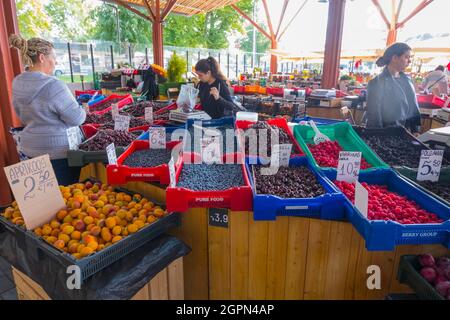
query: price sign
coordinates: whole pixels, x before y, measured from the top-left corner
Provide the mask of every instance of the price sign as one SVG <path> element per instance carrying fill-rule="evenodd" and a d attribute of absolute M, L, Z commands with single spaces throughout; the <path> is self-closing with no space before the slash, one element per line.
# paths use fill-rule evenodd
<path fill-rule="evenodd" d="M 210 208 L 209 211 L 209 225 L 212 226 L 228 228 L 228 211 L 227 209 L 217 208 Z"/>
<path fill-rule="evenodd" d="M 210 137 L 205 137 L 200 139 L 201 153 L 203 162 L 208 164 L 217 163 L 221 163 L 222 157 L 221 158 L 220 137 L 218 136 L 208 136 Z"/>
<path fill-rule="evenodd" d="M 272 146 L 271 159 L 271 166 L 288 166 L 292 148 L 292 144 L 276 144 Z"/>
<path fill-rule="evenodd" d="M 81 143 L 81 139 L 78 127 L 71 127 L 66 130 L 69 144 L 69 149 L 72 150 L 77 150 L 80 143 Z"/>
<path fill-rule="evenodd" d="M 56 177 L 50 161 L 49 155 L 44 155 L 29 160 L 23 161 L 11 166 L 5 167 L 4 170 L 13 193 L 25 222 L 27 229 L 32 230 L 50 221 L 57 211 L 62 209 L 66 206 L 60 191 Z"/>
<path fill-rule="evenodd" d="M 422 150 L 418 171 L 417 177 L 417 181 L 428 181 L 437 182 L 439 179 L 440 172 L 443 158 L 444 150 Z"/>
<path fill-rule="evenodd" d="M 168 164 L 169 169 L 170 183 L 170 187 L 175 187 L 176 183 L 176 179 L 175 164 L 174 158 L 172 157 Z"/>
<path fill-rule="evenodd" d="M 115 125 L 114 126 L 114 130 L 119 131 L 128 131 L 131 117 L 130 116 L 120 115 L 115 115 L 114 118 Z"/>
<path fill-rule="evenodd" d="M 106 150 L 108 159 L 108 163 L 111 165 L 117 165 L 117 157 L 114 143 L 112 143 L 106 147 Z"/>
<path fill-rule="evenodd" d="M 345 182 L 353 183 L 358 180 L 360 169 L 361 159 L 362 155 L 361 152 L 354 152 L 342 151 L 339 155 L 339 159 L 337 171 L 337 180 L 340 181 L 347 181 Z"/>
<path fill-rule="evenodd" d="M 86 113 L 89 113 L 89 108 L 88 103 L 84 102 L 83 104 L 82 102 L 82 106 Z"/>
<path fill-rule="evenodd" d="M 119 115 L 119 110 L 118 103 L 113 103 L 111 106 L 111 112 L 113 119 L 114 119 L 116 115 Z"/>
<path fill-rule="evenodd" d="M 153 116 L 153 107 L 146 107 L 145 110 L 145 120 L 151 123 L 153 123 L 154 119 Z"/>
<path fill-rule="evenodd" d="M 166 147 L 166 129 L 163 127 L 150 127 L 148 131 L 149 133 L 149 141 L 150 149 L 165 149 Z"/>
<path fill-rule="evenodd" d="M 367 218 L 368 214 L 368 199 L 369 195 L 368 194 L 368 190 L 361 185 L 362 184 L 357 181 L 355 181 L 356 185 L 355 186 L 355 207 L 361 212 L 363 216 Z"/>

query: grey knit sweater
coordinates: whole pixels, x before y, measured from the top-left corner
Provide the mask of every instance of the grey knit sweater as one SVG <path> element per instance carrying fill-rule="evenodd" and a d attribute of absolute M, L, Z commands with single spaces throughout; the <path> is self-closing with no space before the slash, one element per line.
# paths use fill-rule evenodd
<path fill-rule="evenodd" d="M 72 94 L 64 82 L 40 72 L 24 72 L 16 77 L 13 81 L 12 89 L 14 109 L 24 126 L 24 130 L 20 133 L 20 142 L 23 152 L 29 157 L 34 157 L 46 154 L 49 154 L 52 160 L 66 158 L 66 154 L 69 147 L 66 129 L 72 127 L 81 125 L 85 120 L 86 115 L 84 109 L 80 107 Z"/>

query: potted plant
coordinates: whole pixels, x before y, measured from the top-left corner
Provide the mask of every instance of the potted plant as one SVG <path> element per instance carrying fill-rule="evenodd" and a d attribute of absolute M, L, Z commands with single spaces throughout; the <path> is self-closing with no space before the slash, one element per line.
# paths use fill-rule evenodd
<path fill-rule="evenodd" d="M 167 73 L 167 82 L 159 84 L 159 95 L 167 95 L 167 91 L 172 88 L 180 89 L 181 85 L 186 83 L 183 76 L 186 72 L 187 68 L 187 64 L 185 59 L 174 52 L 170 58 L 168 62 Z"/>

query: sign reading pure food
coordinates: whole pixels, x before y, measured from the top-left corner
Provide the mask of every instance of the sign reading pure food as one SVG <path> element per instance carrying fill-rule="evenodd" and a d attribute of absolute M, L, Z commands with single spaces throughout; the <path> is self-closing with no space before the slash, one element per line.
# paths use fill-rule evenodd
<path fill-rule="evenodd" d="M 417 181 L 428 181 L 437 182 L 439 179 L 441 168 L 444 152 L 444 150 L 422 150 L 421 155 L 418 171 L 417 177 Z"/>
<path fill-rule="evenodd" d="M 209 211 L 209 225 L 212 226 L 228 228 L 228 218 L 229 218 L 227 209 L 217 208 L 210 208 Z"/>
<path fill-rule="evenodd" d="M 56 177 L 48 154 L 28 160 L 3 168 L 24 220 L 27 229 L 31 230 L 44 224 L 51 220 L 55 213 L 65 207 L 65 203 L 60 191 Z"/>
<path fill-rule="evenodd" d="M 337 170 L 337 176 L 336 180 L 340 181 L 344 181 L 350 183 L 357 182 L 360 170 L 362 153 L 361 152 L 357 152 L 341 151 L 339 154 L 339 158 Z"/>

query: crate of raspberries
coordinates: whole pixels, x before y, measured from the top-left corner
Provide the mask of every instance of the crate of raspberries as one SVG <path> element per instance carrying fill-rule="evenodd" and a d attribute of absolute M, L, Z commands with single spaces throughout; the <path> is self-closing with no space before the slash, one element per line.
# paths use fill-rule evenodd
<path fill-rule="evenodd" d="M 67 150 L 68 166 L 83 166 L 90 163 L 102 162 L 103 163 L 108 163 L 106 148 L 109 144 L 114 143 L 116 148 L 116 153 L 118 156 L 123 153 L 126 147 L 132 143 L 142 132 L 138 131 L 134 132 L 121 131 L 117 131 L 109 129 L 100 129 L 95 135 L 81 143 L 78 147 L 78 150 Z"/>
<path fill-rule="evenodd" d="M 416 294 L 421 300 L 450 300 L 450 258 L 447 256 L 435 257 L 430 254 L 424 254 L 420 255 L 405 255 L 400 258 L 399 267 L 397 277 L 400 283 L 407 284 Z"/>
<path fill-rule="evenodd" d="M 151 149 L 150 144 L 148 140 L 134 140 L 131 144 L 117 160 L 117 165 L 107 165 L 107 178 L 109 184 L 124 184 L 129 181 L 140 181 L 157 182 L 167 186 L 170 182 L 169 169 L 168 164 L 173 156 L 175 159 L 178 155 L 177 148 L 181 152 L 181 142 L 174 141 L 166 143 L 166 149 Z"/>
<path fill-rule="evenodd" d="M 379 159 L 373 152 L 361 139 L 347 122 L 335 123 L 337 124 L 323 125 L 319 127 L 320 132 L 328 137 L 331 140 L 316 144 L 314 142 L 315 132 L 310 126 L 304 125 L 298 125 L 294 127 L 294 135 L 301 147 L 305 152 L 314 167 L 318 169 L 335 171 L 338 165 L 339 155 L 340 151 L 360 151 L 362 154 L 361 167 L 361 171 L 372 170 L 379 168 L 388 168 L 389 166 Z"/>
<path fill-rule="evenodd" d="M 330 180 L 312 168 L 307 158 L 303 157 L 298 157 L 290 160 L 289 167 L 279 167 L 276 172 L 271 172 L 268 166 L 259 164 L 251 165 L 248 158 L 247 163 L 247 167 L 253 191 L 253 208 L 255 220 L 275 220 L 277 216 L 291 216 L 310 217 L 331 220 L 340 220 L 344 219 L 344 198 L 342 192 L 337 189 Z"/>
<path fill-rule="evenodd" d="M 346 197 L 346 216 L 366 241 L 366 249 L 371 250 L 393 250 L 397 244 L 440 244 L 450 248 L 450 208 L 445 203 L 421 190 L 417 185 L 407 180 L 391 169 L 380 169 L 376 171 L 360 173 L 359 180 L 369 193 L 367 217 L 354 206 L 355 196 L 355 184 L 340 181 L 336 181 L 336 172 L 324 172 L 329 179 L 333 181 Z"/>
<path fill-rule="evenodd" d="M 28 231 L 16 202 L 14 202 L 0 214 L 0 222 L 17 240 L 17 245 L 26 257 L 43 257 L 43 261 L 53 261 L 66 272 L 68 266 L 76 265 L 80 268 L 82 281 L 88 278 L 148 242 L 170 229 L 179 225 L 179 215 L 166 212 L 164 207 L 138 194 L 133 194 L 92 180 L 67 186 L 60 186 L 60 190 L 67 206 L 56 212 L 51 220 L 41 226 Z"/>
<path fill-rule="evenodd" d="M 166 188 L 166 202 L 168 210 L 179 212 L 184 212 L 191 208 L 199 207 L 206 208 L 226 208 L 235 211 L 252 211 L 252 192 L 248 176 L 247 175 L 244 163 L 235 163 L 239 161 L 229 164 L 209 164 L 202 163 L 198 154 L 188 153 L 184 153 L 183 157 L 179 157 L 176 173 L 176 182 L 175 186 Z M 224 160 L 232 156 L 235 160 L 240 157 L 237 153 L 233 155 L 223 155 Z M 189 163 L 185 160 L 190 159 Z"/>
<path fill-rule="evenodd" d="M 271 156 L 272 146 L 275 144 L 292 144 L 291 157 L 304 156 L 304 154 L 300 146 L 292 134 L 288 126 L 286 119 L 282 118 L 270 119 L 272 120 L 254 122 L 241 120 L 236 121 L 236 127 L 238 139 L 240 146 L 240 151 L 245 153 L 248 156 L 258 156 L 262 158 L 266 158 Z M 276 136 L 278 132 L 278 141 L 272 141 L 272 136 Z"/>

